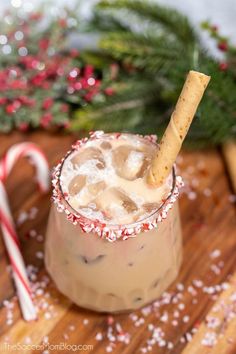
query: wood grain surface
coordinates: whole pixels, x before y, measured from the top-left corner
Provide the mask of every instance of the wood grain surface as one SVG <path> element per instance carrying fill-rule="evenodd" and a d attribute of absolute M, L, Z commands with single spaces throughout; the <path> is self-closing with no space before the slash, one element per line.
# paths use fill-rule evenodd
<path fill-rule="evenodd" d="M 162 354 L 236 353 L 236 317 L 234 294 L 236 294 L 236 276 L 232 274 L 236 269 L 236 223 L 235 204 L 222 156 L 218 150 L 182 152 L 178 166 L 186 179 L 186 186 L 180 199 L 180 204 L 184 244 L 184 258 L 179 277 L 160 300 L 141 311 L 110 317 L 105 314 L 97 314 L 77 307 L 57 291 L 52 282 L 48 283 L 41 253 L 45 244 L 30 236 L 30 231 L 35 230 L 37 235 L 45 235 L 50 203 L 50 195 L 41 195 L 35 186 L 33 168 L 24 158 L 17 163 L 7 181 L 6 186 L 14 219 L 18 220 L 23 211 L 30 212 L 35 206 L 38 210 L 35 218 L 27 220 L 17 227 L 26 264 L 35 266 L 36 278 L 33 283 L 36 290 L 36 301 L 39 308 L 39 320 L 28 324 L 22 320 L 8 266 L 9 262 L 1 236 L 0 238 L 0 353 L 70 353 L 74 352 L 102 354 L 109 352 L 126 354 L 148 352 Z M 52 168 L 76 139 L 76 135 L 54 135 L 41 132 L 27 134 L 14 133 L 0 136 L 0 157 L 12 144 L 23 141 L 31 141 L 36 143 L 43 149 Z M 230 319 L 224 322 L 224 326 L 210 328 L 207 319 L 214 314 L 214 307 L 223 302 L 233 302 L 229 307 Z M 125 344 L 119 338 L 119 324 L 130 340 L 129 344 Z M 31 346 L 48 342 L 52 347 L 36 350 Z M 214 343 L 210 345 L 206 339 L 214 330 L 216 334 Z M 12 346 L 18 343 L 32 345 L 18 350 Z M 64 343 L 67 347 L 55 348 L 59 343 Z M 73 351 L 72 345 L 82 346 Z M 114 335 L 112 341 L 110 335 L 111 327 Z M 14 307 L 9 309 L 9 304 Z"/>

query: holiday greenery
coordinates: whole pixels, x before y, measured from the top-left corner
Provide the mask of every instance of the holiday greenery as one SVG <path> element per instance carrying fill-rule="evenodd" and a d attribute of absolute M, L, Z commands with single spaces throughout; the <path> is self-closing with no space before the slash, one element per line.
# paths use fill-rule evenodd
<path fill-rule="evenodd" d="M 68 11 L 63 11 L 61 15 L 50 18 L 44 13 L 38 12 L 28 15 L 20 13 L 7 13 L 0 25 L 0 45 L 1 49 L 0 62 L 0 130 L 7 133 L 15 127 L 23 131 L 39 127 L 47 129 L 69 128 L 71 113 L 74 107 L 82 107 L 93 102 L 104 100 L 107 95 L 111 95 L 112 91 L 109 87 L 109 74 L 104 81 L 101 75 L 101 70 L 96 71 L 94 67 L 84 62 L 77 49 L 67 49 L 67 35 L 77 26 L 77 19 Z"/>
<path fill-rule="evenodd" d="M 196 145 L 217 144 L 236 136 L 236 93 L 235 89 L 236 75 L 236 48 L 229 43 L 228 39 L 221 36 L 217 27 L 207 23 L 202 24 L 202 30 L 207 30 L 224 56 L 224 60 L 220 62 L 212 58 L 202 45 L 197 34 L 186 17 L 174 10 L 147 1 L 133 0 L 105 0 L 99 2 L 94 10 L 93 19 L 82 28 L 83 21 L 70 11 L 63 10 L 58 16 L 48 17 L 48 12 L 39 12 L 22 15 L 21 11 L 16 14 L 8 13 L 0 25 L 0 130 L 6 132 L 16 128 L 23 130 L 40 127 L 46 129 L 65 128 L 69 130 L 86 130 L 101 129 L 109 131 L 129 131 L 141 133 L 156 133 L 160 136 L 166 126 L 188 71 L 194 69 L 211 75 L 212 79 L 187 138 L 187 143 Z M 67 36 L 72 32 L 80 33 L 82 29 L 90 42 L 90 31 L 100 35 L 96 51 L 68 49 Z"/>
<path fill-rule="evenodd" d="M 187 138 L 188 143 L 200 145 L 220 143 L 230 138 L 236 137 L 236 92 L 235 88 L 236 78 L 235 65 L 236 49 L 229 44 L 228 40 L 219 35 L 217 27 L 204 22 L 203 29 L 208 30 L 210 34 L 216 41 L 218 47 L 225 55 L 224 61 L 220 63 L 211 57 L 201 44 L 197 34 L 190 24 L 187 18 L 175 10 L 145 1 L 133 0 L 117 0 L 111 1 L 105 0 L 99 2 L 91 27 L 102 32 L 102 36 L 99 45 L 101 50 L 100 54 L 113 60 L 117 60 L 120 65 L 132 72 L 132 81 L 136 77 L 142 88 L 130 81 L 130 76 L 125 76 L 125 89 L 129 88 L 128 93 L 120 96 L 114 95 L 103 107 L 100 103 L 95 117 L 88 106 L 87 114 L 78 112 L 78 123 L 82 115 L 83 121 L 90 122 L 92 126 L 101 127 L 107 123 L 110 129 L 116 128 L 116 123 L 112 118 L 116 113 L 116 119 L 120 120 L 122 129 L 128 128 L 138 132 L 158 132 L 162 133 L 168 122 L 171 112 L 180 92 L 187 72 L 192 69 L 204 72 L 212 77 L 209 87 L 201 104 Z"/>

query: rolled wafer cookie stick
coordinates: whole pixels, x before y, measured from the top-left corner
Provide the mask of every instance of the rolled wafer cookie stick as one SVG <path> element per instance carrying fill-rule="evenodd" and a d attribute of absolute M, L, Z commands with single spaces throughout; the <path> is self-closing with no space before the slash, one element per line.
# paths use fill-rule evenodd
<path fill-rule="evenodd" d="M 153 159 L 149 170 L 147 174 L 147 184 L 157 187 L 163 184 L 164 181 L 170 173 L 173 165 L 179 152 L 185 137 L 189 129 L 191 123 L 204 92 L 210 80 L 210 76 L 194 71 L 189 71 L 189 72 L 178 100 L 174 111 L 171 116 L 171 119 L 161 140 L 159 149 Z"/>

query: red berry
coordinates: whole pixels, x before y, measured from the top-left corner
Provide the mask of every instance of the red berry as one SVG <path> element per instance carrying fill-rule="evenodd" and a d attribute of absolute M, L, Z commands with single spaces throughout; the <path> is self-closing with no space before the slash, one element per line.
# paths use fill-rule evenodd
<path fill-rule="evenodd" d="M 15 109 L 19 109 L 21 105 L 21 104 L 20 100 L 16 99 L 13 101 L 13 107 L 14 105 Z"/>
<path fill-rule="evenodd" d="M 72 49 L 71 48 L 70 53 L 71 58 L 74 58 L 79 56 L 79 51 L 76 49 Z"/>
<path fill-rule="evenodd" d="M 74 86 L 73 84 L 73 89 L 78 90 L 82 89 L 82 86 L 81 82 L 77 81 L 79 82 L 75 82 Z"/>
<path fill-rule="evenodd" d="M 228 68 L 228 64 L 224 62 L 223 62 L 219 64 L 219 69 L 222 71 L 226 71 Z"/>
<path fill-rule="evenodd" d="M 106 95 L 110 96 L 114 94 L 114 89 L 110 87 L 109 87 L 104 90 L 104 91 Z"/>
<path fill-rule="evenodd" d="M 47 128 L 52 120 L 53 118 L 52 114 L 50 113 L 45 113 L 42 117 L 40 121 L 40 125 L 44 128 Z"/>
<path fill-rule="evenodd" d="M 84 76 L 87 78 L 92 76 L 94 71 L 94 67 L 91 65 L 86 65 L 84 69 Z"/>
<path fill-rule="evenodd" d="M 52 98 L 50 97 L 49 97 L 45 99 L 44 100 L 42 105 L 43 109 L 47 110 L 51 108 L 54 102 Z"/>
<path fill-rule="evenodd" d="M 42 18 L 42 14 L 39 12 L 34 12 L 36 13 L 32 13 L 30 16 L 30 20 L 36 20 L 34 21 L 39 20 Z"/>
<path fill-rule="evenodd" d="M 28 96 L 20 96 L 18 97 L 20 101 L 23 105 L 30 106 L 34 106 L 35 104 L 35 100 L 27 97 Z"/>
<path fill-rule="evenodd" d="M 222 51 L 227 51 L 228 50 L 228 46 L 227 42 L 220 42 L 218 45 L 218 49 Z"/>
<path fill-rule="evenodd" d="M 19 130 L 23 132 L 27 131 L 29 127 L 28 123 L 24 122 L 21 122 L 18 126 Z"/>
<path fill-rule="evenodd" d="M 48 38 L 44 38 L 40 40 L 39 43 L 39 48 L 42 50 L 46 51 L 48 49 L 49 45 L 49 40 Z"/>
<path fill-rule="evenodd" d="M 60 18 L 58 22 L 60 27 L 65 28 L 67 26 L 67 22 L 66 19 L 61 18 L 61 20 Z"/>
<path fill-rule="evenodd" d="M 5 97 L 1 97 L 3 98 L 0 98 L 0 105 L 2 105 L 6 104 L 7 100 Z"/>
<path fill-rule="evenodd" d="M 13 104 L 8 104 L 10 105 L 7 105 L 5 109 L 8 114 L 12 114 L 15 113 L 16 109 Z"/>
<path fill-rule="evenodd" d="M 27 84 L 26 81 L 22 80 L 12 80 L 10 84 L 10 85 L 13 90 L 17 89 L 15 90 L 21 89 L 25 89 L 27 88 Z"/>

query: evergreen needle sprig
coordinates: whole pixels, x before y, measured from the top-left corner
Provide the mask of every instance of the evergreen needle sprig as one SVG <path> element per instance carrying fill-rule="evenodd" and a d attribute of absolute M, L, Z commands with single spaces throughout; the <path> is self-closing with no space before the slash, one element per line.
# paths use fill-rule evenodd
<path fill-rule="evenodd" d="M 131 68 L 131 74 L 124 77 L 126 84 L 134 82 L 132 93 L 141 99 L 147 89 L 147 94 L 154 98 L 149 102 L 143 101 L 143 107 L 136 107 L 136 120 L 132 118 L 135 114 L 135 108 L 128 111 L 122 108 L 122 98 L 117 96 L 118 101 L 120 105 L 119 118 L 121 129 L 129 129 L 133 131 L 150 132 L 150 125 L 154 132 L 156 128 L 162 133 L 168 121 L 167 113 L 175 103 L 181 89 L 184 78 L 189 69 L 193 69 L 204 72 L 212 76 L 211 82 L 201 105 L 197 113 L 198 117 L 192 126 L 186 142 L 191 145 L 201 145 L 218 144 L 230 138 L 236 138 L 236 93 L 235 86 L 236 80 L 235 76 L 236 52 L 234 47 L 228 45 L 226 39 L 220 36 L 217 29 L 210 26 L 217 35 L 213 36 L 216 40 L 221 41 L 217 47 L 227 55 L 225 61 L 220 63 L 211 57 L 209 53 L 203 48 L 198 36 L 186 16 L 170 8 L 161 6 L 150 1 L 132 0 L 101 0 L 96 7 L 95 22 L 91 21 L 91 28 L 96 22 L 95 31 L 101 31 L 101 38 L 99 44 L 100 51 L 99 55 L 103 55 L 117 61 L 123 67 Z M 135 82 L 135 75 L 142 77 L 143 89 L 139 95 Z M 112 118 L 112 114 L 106 113 L 106 121 L 110 120 L 109 129 L 117 126 Z M 152 87 L 146 85 L 149 80 L 156 83 Z M 110 30 L 107 25 L 105 32 L 103 26 L 105 22 L 110 24 Z M 126 123 L 129 119 L 129 114 L 132 123 L 127 127 Z M 99 119 L 95 119 L 93 124 L 96 128 Z M 205 22 L 204 29 L 208 28 Z M 117 100 L 115 95 L 112 100 Z"/>

